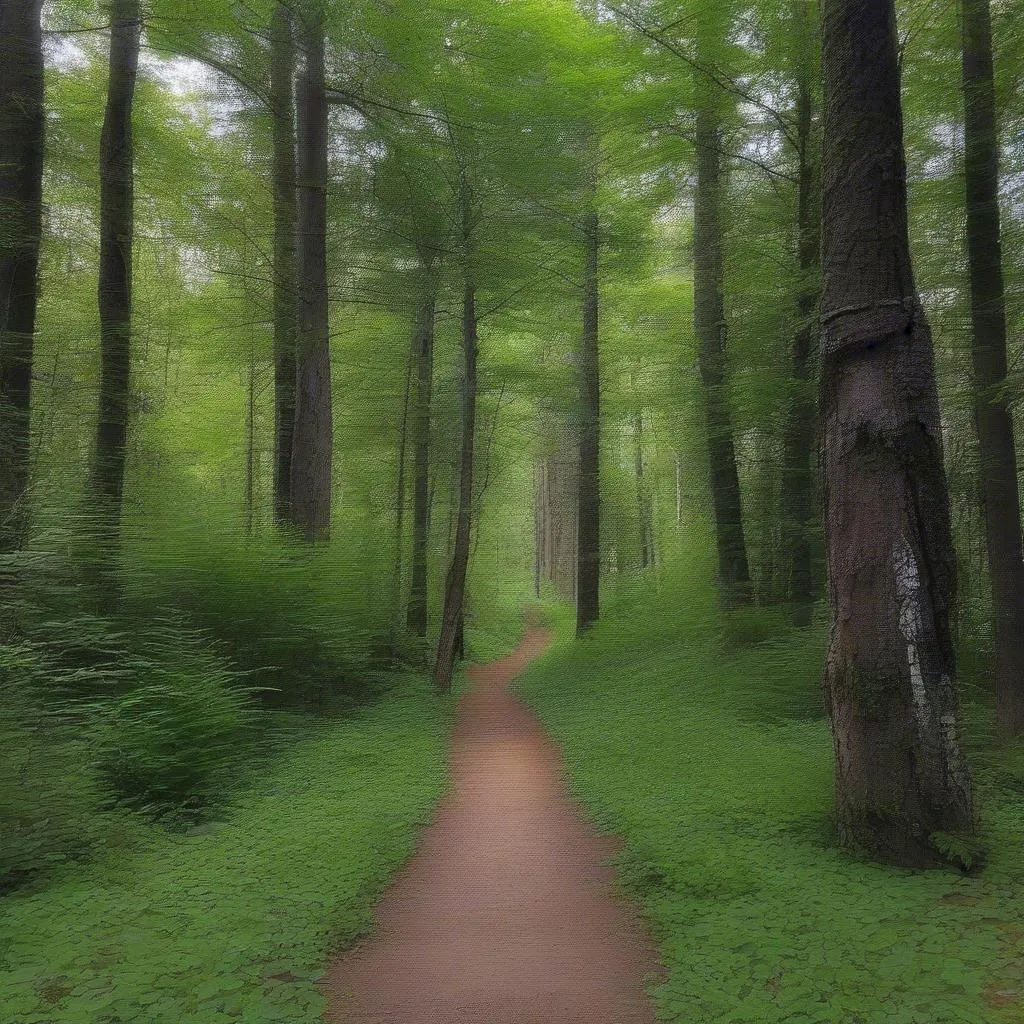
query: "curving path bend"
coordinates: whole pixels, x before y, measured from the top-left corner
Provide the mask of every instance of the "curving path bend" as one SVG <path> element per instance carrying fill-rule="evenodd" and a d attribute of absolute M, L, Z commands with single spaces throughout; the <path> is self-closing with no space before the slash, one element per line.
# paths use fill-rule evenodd
<path fill-rule="evenodd" d="M 462 701 L 452 739 L 452 785 L 413 858 L 379 904 L 373 935 L 333 963 L 324 982 L 330 1003 L 327 1020 L 349 1024 L 655 1024 L 654 1012 L 644 992 L 644 981 L 659 971 L 655 954 L 639 920 L 610 890 L 615 874 L 605 863 L 615 847 L 582 819 L 563 786 L 559 754 L 533 714 L 508 691 L 508 685 L 550 642 L 545 631 L 530 630 L 517 652 L 502 661 L 469 669 L 472 686 Z"/>

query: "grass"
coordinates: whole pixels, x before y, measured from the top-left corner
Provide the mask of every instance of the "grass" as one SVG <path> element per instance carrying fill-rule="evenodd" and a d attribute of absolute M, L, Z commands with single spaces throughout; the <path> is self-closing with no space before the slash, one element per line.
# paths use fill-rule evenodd
<path fill-rule="evenodd" d="M 87 866 L 69 866 L 64 877 L 48 878 L 45 890 L 15 893 L 0 903 L 0 1003 L 4 1024 L 223 1024 L 230 1021 L 312 1024 L 321 1018 L 325 1002 L 315 983 L 331 952 L 349 945 L 371 923 L 371 908 L 396 868 L 408 857 L 446 782 L 445 752 L 450 713 L 424 681 L 410 676 L 385 698 L 336 721 L 313 727 L 311 734 L 286 750 L 223 818 L 179 835 L 156 829 L 127 855 L 109 856 Z"/>
<path fill-rule="evenodd" d="M 970 707 L 973 761 L 983 833 L 991 854 L 984 872 L 969 878 L 950 871 L 915 873 L 867 864 L 835 848 L 832 841 L 832 747 L 818 688 L 825 637 L 819 628 L 793 634 L 771 615 L 750 614 L 725 624 L 704 592 L 654 598 L 626 613 L 614 610 L 582 643 L 561 642 L 521 680 L 520 688 L 564 749 L 571 786 L 600 828 L 625 838 L 619 865 L 621 884 L 649 919 L 668 975 L 653 993 L 660 1018 L 692 1024 L 988 1024 L 1021 1020 L 1024 1013 L 1024 779 L 1022 751 L 994 748 L 984 734 L 985 711 Z"/>

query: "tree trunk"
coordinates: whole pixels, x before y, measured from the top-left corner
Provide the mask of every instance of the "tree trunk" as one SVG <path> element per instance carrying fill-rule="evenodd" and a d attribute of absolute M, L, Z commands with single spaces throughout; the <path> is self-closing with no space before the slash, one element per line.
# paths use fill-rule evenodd
<path fill-rule="evenodd" d="M 428 621 L 428 566 L 430 499 L 430 446 L 433 358 L 436 306 L 435 286 L 431 278 L 424 288 L 414 327 L 414 338 L 416 371 L 415 402 L 413 414 L 414 491 L 412 557 L 410 594 L 407 615 L 407 627 L 415 636 L 426 637 Z"/>
<path fill-rule="evenodd" d="M 593 210 L 588 214 L 584 228 L 585 261 L 580 358 L 580 394 L 577 568 L 577 635 L 584 632 L 599 618 L 600 570 L 601 551 L 600 538 L 600 409 L 601 399 L 599 341 L 599 288 L 600 226 L 597 211 Z"/>
<path fill-rule="evenodd" d="M 651 503 L 645 478 L 645 468 L 643 444 L 643 413 L 639 409 L 634 412 L 633 419 L 634 447 L 634 466 L 638 514 L 641 569 L 645 569 L 654 563 L 653 548 L 653 531 Z"/>
<path fill-rule="evenodd" d="M 108 93 L 100 150 L 100 242 L 98 291 L 101 367 L 99 393 L 99 411 L 91 476 L 92 493 L 100 505 L 99 513 L 116 531 L 123 491 L 129 402 L 132 310 L 131 296 L 134 219 L 134 181 L 132 116 L 139 52 L 141 24 L 138 0 L 113 0 Z"/>
<path fill-rule="evenodd" d="M 0 6 L 0 553 L 17 549 L 22 542 L 27 521 L 25 499 L 29 479 L 31 378 L 38 288 L 38 266 L 42 227 L 42 180 L 45 130 L 44 79 L 41 28 L 41 0 L 6 0 Z"/>
<path fill-rule="evenodd" d="M 955 569 L 930 331 L 917 295 L 910 261 L 894 0 L 824 0 L 823 11 L 825 109 L 823 137 L 823 297 L 820 382 L 823 419 L 825 531 L 833 630 L 823 680 L 835 742 L 837 816 L 840 841 L 885 861 L 912 867 L 941 861 L 949 833 L 969 833 L 973 826 L 971 786 L 957 737 L 956 665 L 950 627 L 955 594 Z"/>
<path fill-rule="evenodd" d="M 972 352 L 975 380 L 975 409 L 980 451 L 986 539 L 995 630 L 997 716 L 999 727 L 1013 734 L 1024 730 L 1024 565 L 1013 419 L 1006 403 L 1007 333 L 1001 249 L 998 166 L 999 152 L 994 100 L 992 42 L 989 0 L 962 0 L 967 232 L 972 321 Z"/>
<path fill-rule="evenodd" d="M 715 114 L 707 105 L 697 111 L 696 129 L 697 175 L 694 226 L 694 324 L 701 375 L 704 382 L 711 493 L 715 524 L 722 605 L 728 610 L 751 602 L 752 596 L 748 559 L 743 530 L 740 488 L 728 396 L 725 346 L 726 334 L 723 289 L 723 260 L 722 256 L 720 134 Z"/>
<path fill-rule="evenodd" d="M 246 437 L 246 464 L 244 498 L 244 520 L 246 537 L 251 537 L 254 529 L 255 495 L 255 482 L 257 470 L 256 443 L 256 358 L 254 349 L 250 346 L 248 361 L 247 382 Z"/>
<path fill-rule="evenodd" d="M 294 526 L 307 541 L 326 540 L 330 537 L 333 445 L 328 286 L 326 248 L 326 195 L 328 175 L 328 109 L 324 73 L 324 37 L 323 14 L 315 2 L 303 9 L 301 30 L 304 61 L 297 89 L 297 233 L 298 319 L 296 345 L 295 417 L 291 472 L 291 516 Z"/>
<path fill-rule="evenodd" d="M 463 611 L 470 546 L 471 514 L 473 503 L 473 476 L 477 375 L 477 347 L 478 343 L 475 287 L 470 260 L 467 253 L 464 285 L 462 333 L 464 364 L 462 387 L 462 422 L 459 476 L 459 498 L 456 531 L 451 563 L 446 580 L 443 612 L 433 678 L 436 686 L 443 693 L 450 692 L 455 661 L 463 645 Z M 466 244 L 470 238 L 470 215 L 468 207 L 464 214 Z M 468 206 L 468 199 L 462 201 Z"/>
<path fill-rule="evenodd" d="M 806 2 L 798 0 L 794 13 L 798 27 L 799 69 L 797 77 L 797 139 L 798 143 L 797 250 L 799 279 L 797 301 L 797 324 L 793 339 L 791 372 L 793 389 L 785 430 L 782 496 L 784 542 L 787 561 L 788 589 L 793 625 L 806 627 L 811 621 L 815 596 L 815 582 L 811 559 L 811 539 L 815 514 L 814 502 L 813 455 L 816 410 L 811 377 L 811 360 L 814 344 L 814 319 L 820 297 L 820 203 L 817 171 L 812 144 L 813 105 L 812 63 L 808 58 L 812 39 Z"/>
<path fill-rule="evenodd" d="M 273 255 L 274 444 L 274 519 L 278 524 L 290 522 L 291 496 L 291 466 L 295 416 L 297 283 L 296 272 L 296 156 L 294 79 L 295 69 L 295 50 L 290 9 L 284 2 L 277 2 L 271 26 L 271 104 L 273 151 L 273 212 L 274 222 Z"/>
<path fill-rule="evenodd" d="M 406 487 L 406 455 L 408 443 L 408 431 L 409 411 L 413 366 L 416 357 L 417 338 L 411 340 L 407 363 L 404 383 L 402 408 L 399 425 L 398 463 L 396 489 L 395 548 L 393 575 L 391 610 L 391 627 L 394 634 L 399 631 L 404 556 Z"/>

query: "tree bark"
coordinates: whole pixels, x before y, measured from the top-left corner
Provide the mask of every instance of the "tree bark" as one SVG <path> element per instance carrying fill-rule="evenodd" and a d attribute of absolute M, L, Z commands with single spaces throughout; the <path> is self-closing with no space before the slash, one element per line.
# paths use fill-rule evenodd
<path fill-rule="evenodd" d="M 957 737 L 956 667 L 950 626 L 955 594 L 955 571 L 931 336 L 915 287 L 909 250 L 895 10 L 893 0 L 826 0 L 823 4 L 824 125 L 823 138 L 823 297 L 820 382 L 823 419 L 825 528 L 832 629 L 824 676 L 825 697 L 835 741 L 837 818 L 840 842 L 891 863 L 922 867 L 943 860 L 947 835 L 973 829 L 971 785 Z"/>
<path fill-rule="evenodd" d="M 274 222 L 273 259 L 274 440 L 274 518 L 278 524 L 290 522 L 291 498 L 291 466 L 295 416 L 297 301 L 296 243 L 296 147 L 294 77 L 295 73 L 295 49 L 290 8 L 279 0 L 274 12 L 271 27 L 271 90 L 273 213 Z"/>
<path fill-rule="evenodd" d="M 704 383 L 711 492 L 715 523 L 721 599 L 724 608 L 731 609 L 750 603 L 752 595 L 748 558 L 743 530 L 741 496 L 728 395 L 722 249 L 720 131 L 716 115 L 709 105 L 701 105 L 696 120 L 697 178 L 694 225 L 694 325 L 701 376 Z"/>
<path fill-rule="evenodd" d="M 641 569 L 646 569 L 654 563 L 653 527 L 651 502 L 645 477 L 645 465 L 643 443 L 643 410 L 636 409 L 633 416 L 634 452 L 634 464 L 639 532 Z"/>
<path fill-rule="evenodd" d="M 812 35 L 806 2 L 798 0 L 793 10 L 797 23 L 798 70 L 797 75 L 797 141 L 798 145 L 797 252 L 799 278 L 797 300 L 797 324 L 793 339 L 791 370 L 793 389 L 785 430 L 782 499 L 784 542 L 787 559 L 788 589 L 793 625 L 802 627 L 811 624 L 815 594 L 815 581 L 811 558 L 811 537 L 815 519 L 813 461 L 816 410 L 811 377 L 814 342 L 814 320 L 820 298 L 820 201 L 817 169 L 812 143 L 813 111 L 812 62 L 809 58 Z"/>
<path fill-rule="evenodd" d="M 464 365 L 462 388 L 462 425 L 459 476 L 459 500 L 453 554 L 446 581 L 443 611 L 433 677 L 435 685 L 442 693 L 450 692 L 455 661 L 463 645 L 463 614 L 466 578 L 470 549 L 471 515 L 473 503 L 473 473 L 477 380 L 477 358 L 478 338 L 475 285 L 470 260 L 467 253 L 463 301 L 462 334 Z M 468 199 L 463 197 L 466 245 L 472 232 Z"/>
<path fill-rule="evenodd" d="M 989 0 L 962 0 L 963 60 L 962 65 L 965 108 L 965 130 L 967 237 L 970 283 L 976 421 L 979 441 L 986 541 L 995 632 L 995 682 L 998 726 L 1009 733 L 1024 731 L 1024 570 L 1018 477 L 1013 420 L 1006 401 L 1007 333 L 1000 233 L 998 145 L 993 82 L 992 38 Z"/>
<path fill-rule="evenodd" d="M 45 130 L 44 79 L 41 27 L 41 0 L 8 0 L 0 5 L 0 553 L 15 550 L 22 544 L 27 523 L 25 500 L 29 481 L 31 381 L 38 288 L 38 267 L 42 228 L 42 180 Z"/>
<path fill-rule="evenodd" d="M 404 556 L 406 489 L 406 470 L 408 439 L 409 411 L 413 366 L 416 359 L 416 338 L 411 339 L 404 382 L 402 408 L 399 425 L 398 463 L 396 489 L 395 545 L 391 608 L 391 625 L 393 633 L 397 633 L 400 627 L 400 613 Z"/>
<path fill-rule="evenodd" d="M 300 12 L 303 65 L 297 89 L 297 237 L 298 317 L 296 347 L 295 419 L 291 471 L 291 520 L 301 536 L 310 542 L 330 539 L 333 441 L 326 233 L 326 195 L 328 175 L 328 107 L 325 83 L 323 14 L 315 0 Z"/>
<path fill-rule="evenodd" d="M 416 377 L 414 390 L 413 431 L 414 488 L 412 557 L 410 591 L 407 613 L 407 627 L 415 636 L 426 637 L 428 621 L 428 567 L 430 500 L 430 447 L 433 359 L 436 307 L 436 288 L 431 275 L 424 287 L 414 326 L 414 338 Z"/>
<path fill-rule="evenodd" d="M 582 331 L 580 353 L 580 400 L 577 541 L 577 635 L 584 633 L 599 618 L 600 602 L 601 535 L 600 462 L 601 433 L 600 428 L 601 390 L 599 346 L 599 309 L 600 225 L 596 209 L 588 213 L 584 226 L 585 266 L 582 310 Z"/>
<path fill-rule="evenodd" d="M 132 314 L 132 262 L 134 223 L 133 104 L 139 53 L 141 24 L 138 0 L 112 0 L 112 17 L 108 92 L 100 149 L 100 243 L 98 292 L 101 361 L 98 418 L 91 472 L 91 488 L 103 518 L 115 532 L 120 515 L 124 481 L 129 404 Z"/>

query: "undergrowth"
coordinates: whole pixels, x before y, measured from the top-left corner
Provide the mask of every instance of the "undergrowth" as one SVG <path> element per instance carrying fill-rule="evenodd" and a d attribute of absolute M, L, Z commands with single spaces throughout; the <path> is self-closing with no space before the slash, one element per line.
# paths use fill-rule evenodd
<path fill-rule="evenodd" d="M 599 827 L 626 839 L 619 866 L 622 887 L 649 919 L 668 975 L 654 992 L 660 1017 L 692 1024 L 990 1024 L 1022 1020 L 1024 995 L 1024 750 L 993 746 L 987 727 L 991 710 L 971 701 L 965 711 L 984 840 L 990 851 L 986 870 L 970 878 L 951 871 L 917 873 L 875 866 L 836 849 L 833 839 L 832 745 L 819 691 L 825 629 L 785 630 L 774 611 L 750 612 L 730 620 L 718 614 L 710 588 L 697 587 L 612 606 L 605 619 L 580 643 L 561 642 L 523 678 L 520 688 L 564 749 L 571 785 Z"/>
<path fill-rule="evenodd" d="M 445 783 L 445 752 L 449 713 L 423 680 L 407 676 L 397 682 L 388 697 L 329 724 L 307 724 L 312 734 L 286 749 L 223 819 L 195 826 L 186 835 L 153 830 L 132 854 L 104 857 L 88 867 L 76 866 L 38 892 L 22 891 L 5 898 L 0 936 L 0 1000 L 4 1024 L 221 1024 L 242 1019 L 247 1024 L 313 1024 L 321 1019 L 325 1001 L 315 984 L 330 952 L 348 945 L 369 926 L 371 907 L 394 871 L 409 854 Z"/>

